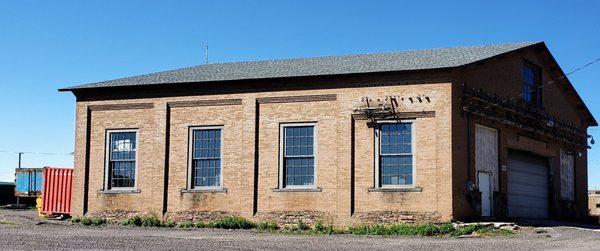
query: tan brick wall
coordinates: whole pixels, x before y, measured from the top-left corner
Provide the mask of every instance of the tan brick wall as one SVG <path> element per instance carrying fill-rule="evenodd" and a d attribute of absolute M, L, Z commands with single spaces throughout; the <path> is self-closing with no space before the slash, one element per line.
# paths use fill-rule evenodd
<path fill-rule="evenodd" d="M 170 211 L 184 211 L 191 210 L 228 212 L 238 214 L 243 212 L 241 202 L 245 196 L 241 181 L 248 177 L 244 175 L 244 152 L 248 151 L 241 140 L 245 135 L 244 124 L 245 114 L 242 106 L 233 105 L 217 107 L 212 106 L 171 108 L 171 133 L 169 175 L 169 203 L 168 207 Z M 227 193 L 181 193 L 182 189 L 188 188 L 188 162 L 189 128 L 198 126 L 223 126 L 222 133 L 223 148 L 222 169 L 222 186 L 227 189 Z"/>
<path fill-rule="evenodd" d="M 75 137 L 74 160 L 74 165 L 72 187 L 72 211 L 74 215 L 82 215 L 83 211 L 84 197 L 84 166 L 86 151 L 85 143 L 87 135 L 86 131 L 87 109 L 87 104 L 77 103 L 76 106 L 76 114 Z"/>
<path fill-rule="evenodd" d="M 413 158 L 416 165 L 415 176 L 415 186 L 422 188 L 421 192 L 392 193 L 384 192 L 369 192 L 369 188 L 374 188 L 374 137 L 373 128 L 368 128 L 364 121 L 357 121 L 356 130 L 356 208 L 357 214 L 367 217 L 373 212 L 398 211 L 418 213 L 428 213 L 434 215 L 436 220 L 449 220 L 451 216 L 451 179 L 447 178 L 451 175 L 450 127 L 451 123 L 450 114 L 449 96 L 451 84 L 444 85 L 422 85 L 422 89 L 409 89 L 400 92 L 401 96 L 414 97 L 420 94 L 425 94 L 431 98 L 432 102 L 417 105 L 419 110 L 436 111 L 436 116 L 432 118 L 420 118 L 415 120 L 414 128 L 415 145 Z M 407 110 L 414 106 L 408 99 L 398 105 Z M 373 94 L 373 96 L 383 95 L 383 92 Z"/>
<path fill-rule="evenodd" d="M 101 111 L 93 111 L 91 133 L 90 158 L 89 207 L 90 212 L 105 210 L 137 211 L 141 207 L 144 211 L 161 212 L 161 191 L 157 176 L 162 175 L 162 163 L 159 162 L 156 157 L 161 155 L 161 149 L 155 142 L 156 122 L 153 115 L 154 110 L 149 109 L 139 110 Z M 104 194 L 99 192 L 104 188 L 105 151 L 107 130 L 112 129 L 129 129 L 131 128 L 138 128 L 138 143 L 137 180 L 137 188 L 142 192 L 127 194 Z"/>
<path fill-rule="evenodd" d="M 91 127 L 90 172 L 88 212 L 92 214 L 111 211 L 162 212 L 166 111 L 166 102 L 242 98 L 242 105 L 188 107 L 170 107 L 170 131 L 168 213 L 172 215 L 183 215 L 204 212 L 215 212 L 252 217 L 254 161 L 254 115 L 256 98 L 297 95 L 337 94 L 337 101 L 327 101 L 260 104 L 260 132 L 258 211 L 256 216 L 260 219 L 273 218 L 315 217 L 342 224 L 364 221 L 380 221 L 394 215 L 403 215 L 397 219 L 419 220 L 446 220 L 452 218 L 451 187 L 450 108 L 450 83 L 440 83 L 297 91 L 292 91 L 143 99 L 78 102 L 77 129 L 74 193 L 75 198 L 73 206 L 75 215 L 82 215 L 83 170 L 84 166 L 86 109 L 87 105 L 138 103 L 154 103 L 153 109 L 92 111 Z M 417 118 L 415 122 L 415 143 L 416 185 L 422 188 L 422 192 L 368 192 L 374 186 L 374 133 L 365 120 L 356 120 L 356 169 L 355 216 L 350 215 L 350 144 L 351 113 L 362 97 L 383 98 L 390 95 L 409 98 L 421 95 L 430 97 L 430 102 L 401 102 L 400 108 L 406 112 L 435 111 L 435 118 Z M 321 192 L 281 192 L 272 190 L 278 187 L 279 171 L 279 125 L 287 122 L 315 122 L 317 129 L 317 155 L 316 184 Z M 223 187 L 227 188 L 227 193 L 181 193 L 187 185 L 189 126 L 223 125 Z M 138 187 L 141 192 L 129 194 L 107 194 L 98 192 L 103 189 L 105 140 L 106 129 L 139 128 L 138 171 Z"/>

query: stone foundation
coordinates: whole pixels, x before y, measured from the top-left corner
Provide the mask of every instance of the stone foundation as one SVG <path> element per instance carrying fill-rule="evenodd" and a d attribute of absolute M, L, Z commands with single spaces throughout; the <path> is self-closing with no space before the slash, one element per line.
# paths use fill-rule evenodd
<path fill-rule="evenodd" d="M 393 211 L 381 211 L 377 212 L 373 212 L 357 213 L 353 216 L 360 222 L 366 224 L 384 224 L 407 223 L 435 223 L 442 222 L 441 217 L 437 212 L 403 212 Z"/>
<path fill-rule="evenodd" d="M 272 212 L 261 212 L 249 219 L 258 222 L 274 221 L 281 225 L 286 225 L 295 224 L 301 221 L 309 225 L 313 225 L 319 222 L 341 226 L 353 223 L 357 224 L 384 224 L 407 223 L 437 223 L 442 222 L 442 217 L 436 212 L 417 212 L 395 211 L 384 211 L 357 213 L 351 218 L 349 222 L 339 222 L 335 215 L 326 212 L 314 211 L 276 211 Z M 226 212 L 194 211 L 189 211 L 167 212 L 162 218 L 160 213 L 113 210 L 111 211 L 97 211 L 86 214 L 86 217 L 96 217 L 103 218 L 110 221 L 121 221 L 136 216 L 153 214 L 165 220 L 171 220 L 177 222 L 191 221 L 196 222 L 202 221 L 207 222 L 215 221 L 234 214 Z"/>
<path fill-rule="evenodd" d="M 330 224 L 334 222 L 334 216 L 330 214 L 325 212 L 311 211 L 277 211 L 273 212 L 259 212 L 254 218 L 258 221 L 274 221 L 280 224 L 285 225 L 298 223 L 301 219 L 301 221 L 310 225 L 314 224 L 320 221 L 325 224 Z"/>
<path fill-rule="evenodd" d="M 201 211 L 180 211 L 176 212 L 167 212 L 163 218 L 167 220 L 172 220 L 176 222 L 188 221 L 199 222 L 197 221 L 209 222 L 220 219 L 224 217 L 232 214 L 225 212 L 221 212 L 215 211 L 217 212 Z"/>
<path fill-rule="evenodd" d="M 105 219 L 109 221 L 118 221 L 127 219 L 136 216 L 140 216 L 148 213 L 139 212 L 131 211 L 116 210 L 113 210 L 109 211 L 100 211 L 90 212 L 85 215 L 87 217 L 96 217 Z M 156 214 L 159 216 L 160 218 L 160 214 Z"/>

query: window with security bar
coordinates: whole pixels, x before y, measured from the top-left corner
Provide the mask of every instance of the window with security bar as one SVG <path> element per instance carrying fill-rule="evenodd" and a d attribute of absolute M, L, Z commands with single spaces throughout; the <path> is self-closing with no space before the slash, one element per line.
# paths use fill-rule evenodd
<path fill-rule="evenodd" d="M 312 187 L 315 185 L 315 128 L 314 124 L 288 124 L 283 126 L 282 134 L 283 165 L 282 169 L 283 173 L 283 186 L 287 188 Z"/>
<path fill-rule="evenodd" d="M 207 127 L 203 128 L 192 128 L 192 156 L 191 163 L 192 183 L 192 188 L 200 189 L 205 188 L 217 188 L 221 186 L 222 158 L 222 128 L 218 127 Z"/>
<path fill-rule="evenodd" d="M 384 123 L 378 124 L 378 130 L 377 134 L 378 138 L 378 175 L 378 183 L 380 187 L 405 187 L 414 185 L 413 152 L 413 123 L 406 123 Z"/>
<path fill-rule="evenodd" d="M 135 188 L 136 184 L 136 170 L 137 148 L 137 131 L 131 130 L 125 131 L 108 131 L 108 137 L 109 148 L 108 151 L 108 189 L 118 189 Z"/>

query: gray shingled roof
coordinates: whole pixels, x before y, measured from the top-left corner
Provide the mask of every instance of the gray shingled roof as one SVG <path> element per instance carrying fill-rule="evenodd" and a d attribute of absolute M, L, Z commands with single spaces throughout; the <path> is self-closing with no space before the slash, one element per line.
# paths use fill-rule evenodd
<path fill-rule="evenodd" d="M 542 42 L 524 42 L 518 43 L 476 46 L 406 51 L 350 55 L 259 61 L 207 64 L 167 71 L 74 86 L 60 89 L 62 91 L 70 91 L 80 89 L 127 86 L 135 86 L 161 84 L 222 81 L 273 78 L 299 77 L 312 76 L 365 73 L 435 69 L 457 67 L 537 44 Z"/>

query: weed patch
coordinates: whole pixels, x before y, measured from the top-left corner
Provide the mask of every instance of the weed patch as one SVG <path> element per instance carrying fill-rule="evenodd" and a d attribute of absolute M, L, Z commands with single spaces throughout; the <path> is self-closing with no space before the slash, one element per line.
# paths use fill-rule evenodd
<path fill-rule="evenodd" d="M 16 223 L 12 221 L 6 220 L 0 220 L 0 225 L 15 225 Z"/>
<path fill-rule="evenodd" d="M 210 225 L 202 221 L 198 221 L 200 222 L 196 222 L 195 225 L 196 228 L 205 228 L 210 227 Z"/>
<path fill-rule="evenodd" d="M 445 223 L 443 224 L 418 224 L 414 225 L 410 224 L 382 225 L 362 225 L 350 227 L 348 230 L 348 234 L 361 235 L 399 235 L 422 236 L 456 236 L 476 234 L 481 235 L 494 235 L 501 234 L 503 235 L 512 234 L 512 231 L 508 230 L 503 230 L 490 226 L 479 225 L 479 224 L 456 227 L 449 223 Z"/>
<path fill-rule="evenodd" d="M 154 227 L 173 227 L 176 225 L 175 222 L 171 221 L 164 221 L 164 222 L 157 216 L 153 214 L 149 214 L 147 215 L 143 215 L 141 216 L 137 215 L 127 219 L 121 222 L 121 225 L 128 226 L 133 226 Z"/>
<path fill-rule="evenodd" d="M 324 225 L 321 221 L 319 221 L 315 224 L 314 231 L 315 233 L 320 234 L 325 234 L 329 235 L 334 234 L 337 232 L 333 225 L 327 225 L 329 226 Z"/>
<path fill-rule="evenodd" d="M 274 231 L 278 229 L 279 228 L 277 223 L 274 221 L 269 221 L 267 222 L 262 222 L 257 224 L 256 227 L 258 230 L 265 231 Z"/>
<path fill-rule="evenodd" d="M 146 215 L 141 217 L 141 226 L 146 227 L 162 227 L 163 225 L 162 221 L 155 215 Z"/>
<path fill-rule="evenodd" d="M 480 229 L 474 232 L 475 235 L 488 237 L 499 236 L 506 236 L 514 234 L 515 233 L 511 230 L 505 229 L 499 229 L 492 226 L 488 226 Z"/>
<path fill-rule="evenodd" d="M 256 224 L 255 223 L 244 218 L 239 216 L 227 216 L 219 220 L 214 221 L 210 225 L 215 228 L 230 229 L 248 229 L 255 228 Z"/>
<path fill-rule="evenodd" d="M 193 228 L 197 226 L 192 222 L 190 221 L 183 221 L 185 222 L 181 222 L 178 224 L 177 225 L 178 228 Z"/>
<path fill-rule="evenodd" d="M 127 219 L 121 222 L 121 225 L 128 226 L 141 226 L 141 217 L 139 216 L 134 216 L 132 217 Z"/>
<path fill-rule="evenodd" d="M 162 222 L 162 227 L 166 227 L 169 228 L 177 226 L 177 225 L 173 220 L 170 220 Z"/>
<path fill-rule="evenodd" d="M 510 230 L 497 228 L 491 225 L 474 224 L 470 225 L 456 226 L 450 223 L 436 224 L 403 224 L 383 225 L 379 224 L 373 225 L 357 225 L 346 228 L 337 228 L 332 225 L 326 225 L 320 221 L 312 226 L 301 220 L 287 228 L 281 229 L 275 221 L 271 221 L 256 223 L 240 216 L 227 216 L 221 219 L 210 222 L 197 221 L 199 222 L 189 221 L 175 222 L 171 220 L 164 221 L 154 214 L 147 214 L 149 215 L 134 216 L 119 223 L 125 226 L 159 227 L 202 228 L 241 229 L 256 229 L 260 231 L 267 231 L 294 234 L 324 234 L 328 235 L 335 234 L 370 235 L 393 235 L 416 236 L 448 236 L 452 237 L 465 235 L 488 236 L 503 236 L 515 233 Z M 107 221 L 101 218 L 79 217 L 73 217 L 70 221 L 88 226 L 97 226 L 105 224 Z M 0 224 L 13 224 L 15 223 L 0 220 Z"/>
<path fill-rule="evenodd" d="M 102 218 L 90 217 L 75 217 L 70 219 L 71 222 L 78 223 L 82 225 L 89 226 L 99 226 L 107 223 L 107 221 L 106 220 Z"/>

